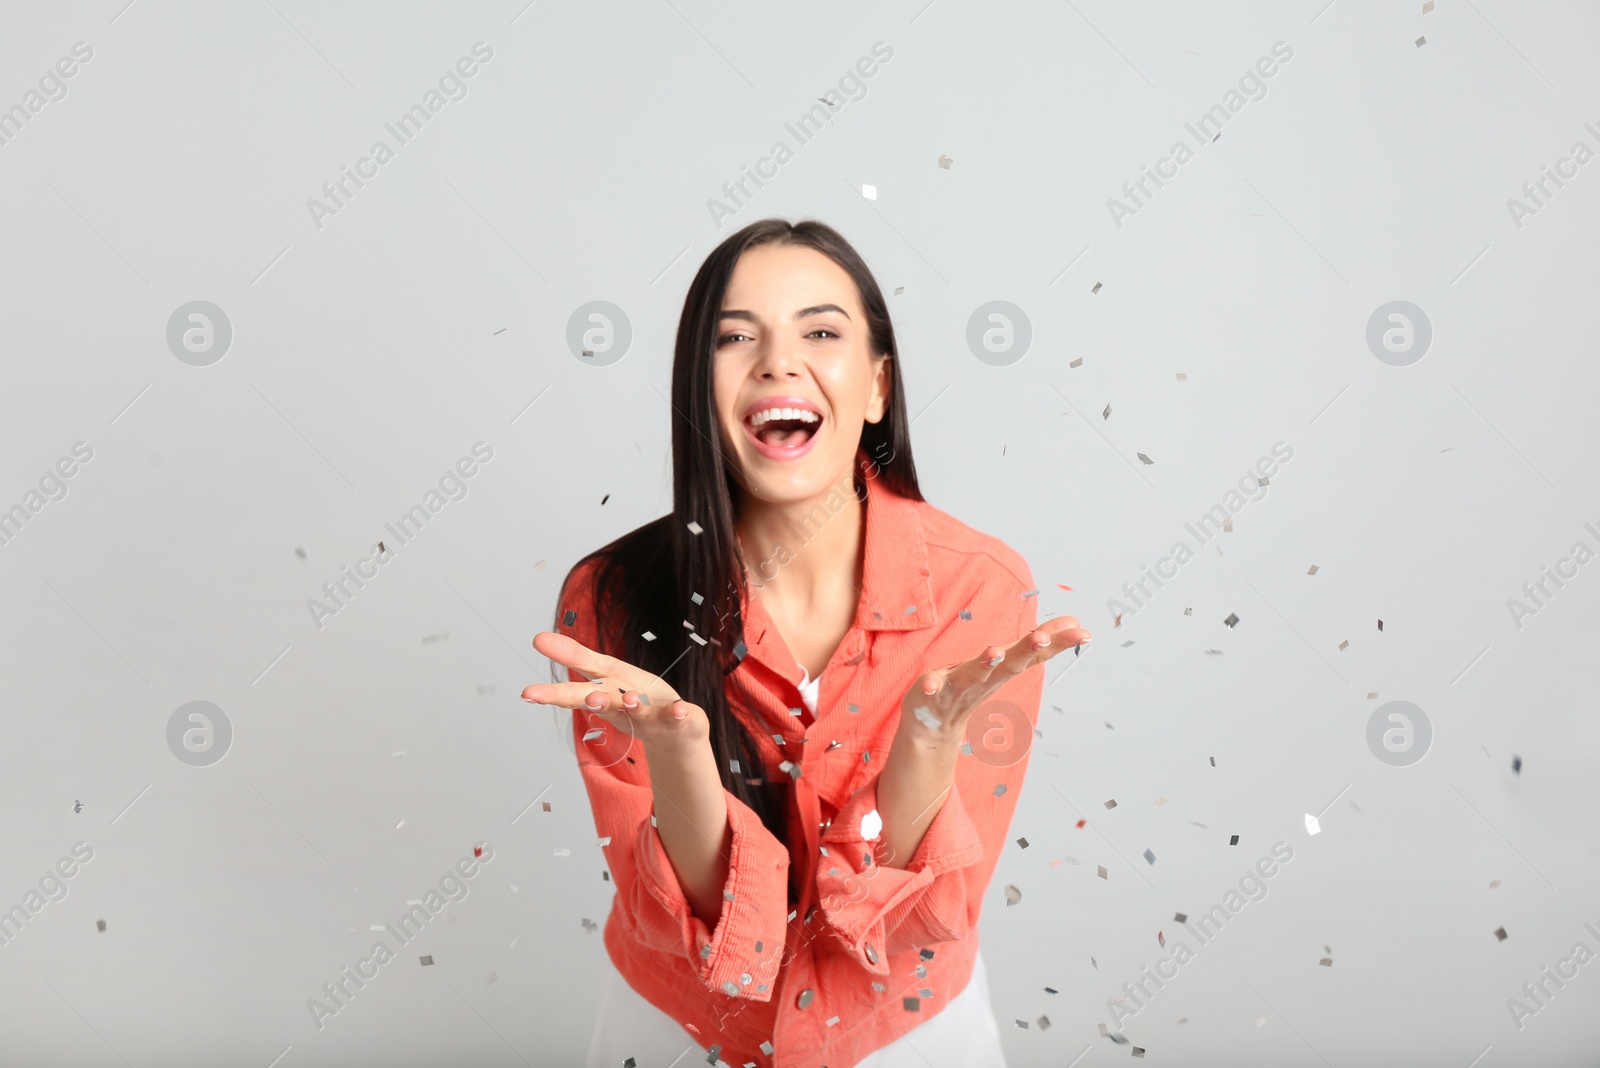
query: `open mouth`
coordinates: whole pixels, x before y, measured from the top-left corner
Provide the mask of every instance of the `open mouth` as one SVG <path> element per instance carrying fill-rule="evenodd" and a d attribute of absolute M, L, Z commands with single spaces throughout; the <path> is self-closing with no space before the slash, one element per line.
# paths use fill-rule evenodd
<path fill-rule="evenodd" d="M 822 417 L 816 412 L 798 408 L 768 408 L 744 420 L 744 428 L 763 454 L 775 457 L 794 456 L 808 448 L 822 427 Z"/>

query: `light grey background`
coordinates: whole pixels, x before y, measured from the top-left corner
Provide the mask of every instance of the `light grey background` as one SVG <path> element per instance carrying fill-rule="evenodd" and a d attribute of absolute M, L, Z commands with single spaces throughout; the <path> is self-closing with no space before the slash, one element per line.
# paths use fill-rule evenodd
<path fill-rule="evenodd" d="M 1519 1030 L 1505 1004 L 1600 924 L 1595 646 L 1600 563 L 1589 563 L 1519 629 L 1506 602 L 1600 524 L 1595 306 L 1600 162 L 1591 161 L 1519 229 L 1506 202 L 1580 141 L 1600 149 L 1595 5 L 1474 0 L 1122 5 L 1105 2 L 737 5 L 700 2 L 371 4 L 107 2 L 8 6 L 0 39 L 0 108 L 15 105 L 78 40 L 94 55 L 0 152 L 5 354 L 0 403 L 0 506 L 11 508 L 79 440 L 94 456 L 0 553 L 0 908 L 15 905 L 78 840 L 95 855 L 0 953 L 0 1048 L 7 1063 L 38 1065 L 578 1065 L 586 1047 L 604 959 L 599 933 L 612 895 L 566 732 L 516 695 L 549 666 L 528 646 L 577 556 L 666 511 L 670 350 L 684 291 L 702 257 L 733 228 L 768 215 L 825 219 L 859 247 L 891 298 L 924 490 L 935 505 L 1020 550 L 1039 580 L 1041 615 L 1076 613 L 1098 636 L 1081 659 L 1052 662 L 1028 781 L 982 919 L 994 1001 L 1013 1068 L 1123 1063 L 1131 1049 L 1098 1036 L 1124 983 L 1171 950 L 1174 912 L 1206 911 L 1279 839 L 1295 858 L 1121 1030 L 1156 1063 L 1192 1065 L 1581 1065 L 1600 1057 L 1600 963 L 1590 963 Z M 319 1031 L 305 1002 L 480 841 L 496 851 L 468 893 Z M 315 626 L 306 605 L 481 440 L 494 458 L 336 617 Z M 305 206 L 481 40 L 494 58 L 320 230 Z M 894 57 L 720 230 L 705 206 L 880 40 Z M 1294 459 L 1139 612 L 1114 629 L 1108 605 L 1281 440 Z M 1280 40 L 1294 52 L 1252 100 L 1120 229 L 1106 206 Z M 1434 737 L 1423 761 L 1393 768 L 1367 749 L 1367 719 L 1390 698 L 1425 709 Z M 1367 350 L 1368 316 L 1393 299 L 1422 307 L 1434 331 L 1425 359 L 1397 368 Z M 993 367 L 966 348 L 968 315 L 994 299 L 1023 308 L 1034 338 L 1023 360 Z M 166 747 L 168 717 L 196 699 L 223 708 L 234 734 L 224 760 L 190 767 Z M 623 359 L 587 368 L 565 346 L 573 310 L 600 299 L 624 309 L 633 334 Z M 195 299 L 223 308 L 234 336 L 221 361 L 192 367 L 167 349 L 168 316 Z"/>

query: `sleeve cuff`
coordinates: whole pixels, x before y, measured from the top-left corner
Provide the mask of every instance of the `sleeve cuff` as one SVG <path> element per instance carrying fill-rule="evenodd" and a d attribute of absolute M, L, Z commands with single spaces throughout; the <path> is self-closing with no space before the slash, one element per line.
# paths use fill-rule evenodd
<path fill-rule="evenodd" d="M 985 857 L 982 842 L 956 787 L 952 787 L 905 868 L 885 867 L 872 857 L 873 841 L 862 838 L 862 818 L 876 811 L 876 778 L 859 791 L 840 809 L 821 840 L 828 854 L 818 860 L 818 900 L 832 930 L 854 958 L 865 969 L 879 975 L 888 975 L 888 953 L 899 948 L 890 942 L 898 922 L 920 908 L 928 922 L 923 929 L 933 941 L 956 939 L 966 933 L 965 901 L 943 902 L 937 891 L 939 876 L 977 864 Z"/>
<path fill-rule="evenodd" d="M 769 1001 L 785 943 L 789 854 L 750 808 L 730 793 L 726 798 L 731 835 L 728 876 L 723 891 L 723 907 L 714 931 L 693 914 L 654 824 L 648 819 L 641 821 L 634 843 L 640 899 L 634 904 L 643 940 L 653 948 L 681 954 L 695 963 L 701 982 L 730 996 L 757 1001 Z"/>

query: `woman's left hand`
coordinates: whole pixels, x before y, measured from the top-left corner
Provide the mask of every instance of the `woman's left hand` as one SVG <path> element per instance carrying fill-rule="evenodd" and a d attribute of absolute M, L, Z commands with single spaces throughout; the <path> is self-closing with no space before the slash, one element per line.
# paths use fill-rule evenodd
<path fill-rule="evenodd" d="M 901 699 L 902 725 L 925 735 L 960 738 L 971 713 L 1014 677 L 1080 644 L 1090 641 L 1092 636 L 1075 617 L 1065 616 L 1049 620 L 1021 637 L 1009 648 L 997 645 L 986 648 L 970 660 L 922 674 Z"/>

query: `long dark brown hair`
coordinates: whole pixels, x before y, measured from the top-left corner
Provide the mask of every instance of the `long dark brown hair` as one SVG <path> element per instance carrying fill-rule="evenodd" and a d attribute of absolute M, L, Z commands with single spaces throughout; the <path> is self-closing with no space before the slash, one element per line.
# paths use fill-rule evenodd
<path fill-rule="evenodd" d="M 755 222 L 730 235 L 707 256 L 687 291 L 677 332 L 672 377 L 673 511 L 580 558 L 563 582 L 556 605 L 563 605 L 572 576 L 585 562 L 599 558 L 595 581 L 598 604 L 605 605 L 601 631 L 623 647 L 599 650 L 665 679 L 684 699 L 704 707 L 710 721 L 710 739 L 725 788 L 751 808 L 778 839 L 787 843 L 787 778 L 769 783 L 747 729 L 730 708 L 725 687 L 730 679 L 741 702 L 755 716 L 737 668 L 745 649 L 739 594 L 747 594 L 745 566 L 735 534 L 736 509 L 744 491 L 732 462 L 723 455 L 713 388 L 715 345 L 726 288 L 738 259 L 749 248 L 770 244 L 807 247 L 828 256 L 854 279 L 869 327 L 872 351 L 893 360 L 887 411 L 878 423 L 864 423 L 860 445 L 879 462 L 878 476 L 892 493 L 923 501 L 913 462 L 903 384 L 893 328 L 882 292 L 860 255 L 837 231 L 819 221 L 770 218 Z M 684 621 L 709 643 L 702 647 L 691 638 Z M 657 636 L 652 642 L 641 637 L 646 630 Z"/>

